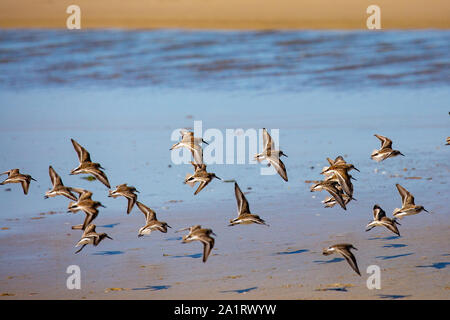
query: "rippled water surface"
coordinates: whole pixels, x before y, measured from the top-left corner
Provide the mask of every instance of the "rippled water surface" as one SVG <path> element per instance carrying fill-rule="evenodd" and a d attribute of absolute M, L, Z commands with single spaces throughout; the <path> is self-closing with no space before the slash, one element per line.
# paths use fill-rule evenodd
<path fill-rule="evenodd" d="M 0 85 L 9 87 L 86 86 L 125 87 L 150 86 L 176 88 L 226 89 L 302 90 L 317 86 L 328 87 L 419 86 L 448 85 L 450 81 L 449 63 L 450 31 L 375 32 L 359 31 L 247 32 L 165 31 L 122 31 L 118 30 L 98 31 L 45 31 L 1 30 L 0 35 Z"/>

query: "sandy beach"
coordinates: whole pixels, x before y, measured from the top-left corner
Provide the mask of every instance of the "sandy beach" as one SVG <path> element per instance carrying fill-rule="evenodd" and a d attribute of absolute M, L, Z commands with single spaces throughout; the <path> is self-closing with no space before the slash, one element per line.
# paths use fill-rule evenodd
<path fill-rule="evenodd" d="M 0 4 L 0 28 L 66 28 L 66 9 L 69 5 L 76 4 L 82 9 L 82 28 L 119 28 L 142 29 L 159 28 L 261 30 L 278 29 L 366 29 L 367 7 L 375 3 L 369 0 L 343 0 L 338 2 L 327 0 L 268 0 L 264 1 L 254 0 L 212 0 L 208 1 L 198 0 L 131 0 L 124 3 L 119 0 L 79 0 L 75 2 L 67 0 L 56 1 L 38 0 L 3 0 Z M 450 25 L 448 14 L 450 7 L 449 2 L 444 0 L 427 1 L 423 0 L 380 0 L 376 3 L 381 9 L 382 29 L 448 29 Z"/>

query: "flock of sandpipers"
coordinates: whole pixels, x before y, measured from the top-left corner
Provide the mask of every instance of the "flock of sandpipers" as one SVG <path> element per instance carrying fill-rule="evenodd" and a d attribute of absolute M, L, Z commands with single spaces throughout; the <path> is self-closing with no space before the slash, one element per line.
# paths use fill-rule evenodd
<path fill-rule="evenodd" d="M 65 187 L 59 175 L 50 165 L 49 172 L 52 188 L 45 193 L 45 198 L 60 196 L 64 196 L 72 200 L 68 206 L 68 212 L 75 213 L 82 210 L 86 215 L 83 224 L 72 226 L 72 229 L 84 231 L 76 247 L 82 247 L 75 253 L 79 253 L 88 243 L 96 246 L 106 238 L 113 239 L 105 233 L 96 233 L 96 225 L 92 223 L 99 213 L 98 208 L 103 206 L 100 202 L 92 200 L 92 192 L 78 188 Z M 138 232 L 139 238 L 156 230 L 165 233 L 170 226 L 166 223 L 157 219 L 155 211 L 138 201 L 136 188 L 123 183 L 112 190 L 101 165 L 92 161 L 89 152 L 74 140 L 70 139 L 78 156 L 79 164 L 70 174 L 87 174 L 94 177 L 109 189 L 109 196 L 114 198 L 122 196 L 128 200 L 127 215 L 131 212 L 135 203 L 145 216 L 146 223 Z M 352 170 L 360 171 L 354 165 L 347 163 L 341 155 L 334 160 L 328 158 L 329 166 L 323 168 L 321 173 L 325 176 L 324 180 L 311 187 L 311 192 L 325 190 L 331 195 L 321 202 L 328 208 L 338 204 L 345 210 L 349 202 L 353 200 L 353 192 L 352 177 L 348 172 Z M 203 162 L 203 152 L 201 144 L 206 142 L 201 138 L 194 137 L 194 133 L 187 130 L 181 130 L 181 140 L 169 149 L 187 148 L 195 159 L 191 162 L 195 170 L 193 174 L 188 174 L 184 182 L 192 187 L 199 182 L 195 195 L 205 188 L 214 178 L 221 179 L 213 173 L 207 172 L 206 166 Z M 394 210 L 392 218 L 388 218 L 384 210 L 377 203 L 373 208 L 373 220 L 366 226 L 366 232 L 377 226 L 383 226 L 400 236 L 397 219 L 427 211 L 423 206 L 415 205 L 414 198 L 405 188 L 398 184 L 396 186 L 402 199 L 402 207 Z M 254 156 L 258 162 L 267 161 L 268 165 L 273 167 L 284 180 L 288 181 L 286 166 L 279 158 L 286 155 L 280 150 L 276 150 L 274 142 L 266 129 L 263 129 L 263 141 L 264 151 Z M 239 185 L 235 181 L 235 193 L 238 209 L 238 217 L 230 220 L 229 226 L 254 223 L 268 226 L 263 219 L 250 211 L 249 204 Z M 190 230 L 188 234 L 182 237 L 182 243 L 197 241 L 203 242 L 203 262 L 206 262 L 215 243 L 214 232 L 210 229 L 195 225 L 175 232 Z M 350 249 L 358 250 L 351 244 L 343 243 L 333 245 L 323 250 L 324 255 L 339 253 L 344 257 L 357 274 L 361 276 L 356 259 Z M 381 142 L 381 149 L 372 151 L 371 158 L 378 162 L 404 154 L 399 151 L 392 149 L 392 141 L 385 136 L 375 135 Z M 28 193 L 30 182 L 35 180 L 29 175 L 21 174 L 17 168 L 1 173 L 9 176 L 0 185 L 11 183 L 21 183 L 24 194 Z M 450 145 L 450 136 L 447 140 L 447 145 Z"/>

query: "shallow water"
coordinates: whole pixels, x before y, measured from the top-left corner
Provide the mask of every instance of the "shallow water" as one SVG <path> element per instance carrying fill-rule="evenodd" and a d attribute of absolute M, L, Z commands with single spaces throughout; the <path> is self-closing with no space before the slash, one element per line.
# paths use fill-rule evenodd
<path fill-rule="evenodd" d="M 361 247 L 381 242 L 378 251 L 359 253 L 369 261 L 404 265 L 404 259 L 416 259 L 415 252 L 427 250 L 430 257 L 448 253 L 433 239 L 417 248 L 417 241 L 408 237 L 408 228 L 439 227 L 448 231 L 450 213 L 446 205 L 450 172 L 449 157 L 450 148 L 444 144 L 450 132 L 449 101 L 449 32 L 436 31 L 367 33 L 363 32 L 279 32 L 87 31 L 72 33 L 61 31 L 0 31 L 0 146 L 0 172 L 17 167 L 39 181 L 31 184 L 29 195 L 24 196 L 19 184 L 0 187 L 1 224 L 11 229 L 0 231 L 2 243 L 26 230 L 33 230 L 33 223 L 45 234 L 45 224 L 61 227 L 47 240 L 59 243 L 61 237 L 68 237 L 58 245 L 49 245 L 41 255 L 35 242 L 15 252 L 5 245 L 1 252 L 0 279 L 12 273 L 17 261 L 40 262 L 46 271 L 46 254 L 57 259 L 58 284 L 64 282 L 66 264 L 75 262 L 90 270 L 103 286 L 132 286 L 134 292 L 156 292 L 164 297 L 183 297 L 175 283 L 195 283 L 208 279 L 219 284 L 216 291 L 223 295 L 259 294 L 277 267 L 282 280 L 294 281 L 288 270 L 297 270 L 323 279 L 322 270 L 339 263 L 320 256 L 320 248 L 336 240 L 357 239 Z M 208 169 L 226 180 L 236 179 L 247 196 L 252 210 L 266 220 L 272 227 L 250 226 L 227 227 L 227 221 L 237 215 L 233 184 L 214 181 L 198 195 L 181 181 L 193 169 L 190 164 L 174 165 L 171 160 L 171 133 L 179 128 L 194 126 L 194 120 L 202 120 L 204 130 L 217 129 L 225 135 L 225 129 L 280 129 L 280 146 L 289 157 L 284 160 L 290 181 L 286 183 L 278 176 L 260 176 L 260 164 L 233 165 L 211 164 Z M 106 206 L 95 221 L 100 231 L 109 233 L 115 240 L 86 250 L 86 255 L 73 257 L 72 251 L 79 235 L 71 232 L 70 225 L 79 223 L 83 216 L 65 214 L 68 202 L 65 198 L 43 199 L 44 193 L 50 186 L 48 165 L 53 166 L 68 186 L 85 188 L 94 191 L 94 198 Z M 90 152 L 93 160 L 102 164 L 112 186 L 126 182 L 137 187 L 140 201 L 156 209 L 159 218 L 174 227 L 167 235 L 153 234 L 142 241 L 135 236 L 144 218 L 136 208 L 126 217 L 126 200 L 107 198 L 107 188 L 96 181 L 90 182 L 68 174 L 79 163 L 69 139 L 74 138 Z M 355 174 L 355 202 L 350 203 L 346 213 L 339 208 L 323 209 L 321 202 L 326 193 L 310 193 L 308 180 L 319 180 L 327 158 L 342 155 L 362 172 Z M 433 215 L 412 216 L 401 230 L 407 240 L 380 239 L 379 235 L 391 235 L 380 230 L 369 235 L 363 233 L 374 203 L 379 203 L 389 215 L 401 202 L 394 183 L 403 184 Z M 205 267 L 200 263 L 201 244 L 182 245 L 173 230 L 194 224 L 212 227 L 217 234 L 218 256 L 211 256 Z M 112 269 L 96 275 L 94 267 L 111 263 L 137 269 L 139 264 L 157 264 L 165 280 L 143 283 L 130 275 L 109 284 Z M 380 145 L 373 133 L 389 136 L 405 155 L 378 164 L 370 159 L 370 153 Z M 220 278 L 235 274 L 244 275 L 237 285 L 227 286 Z M 441 260 L 412 262 L 422 266 L 446 266 L 447 258 Z M 62 213 L 39 220 L 28 220 L 50 210 Z M 448 279 L 450 269 L 443 267 L 435 277 Z M 448 232 L 438 238 L 448 244 Z M 260 271 L 248 275 L 250 266 Z M 420 267 L 420 272 L 426 273 L 431 267 Z M 235 259 L 232 267 L 225 263 L 231 258 Z M 9 289 L 12 285 L 4 281 L 1 286 Z M 41 271 L 42 280 L 50 276 Z M 300 267 L 296 261 L 304 259 Z"/>
<path fill-rule="evenodd" d="M 304 91 L 314 87 L 347 89 L 355 87 L 405 86 L 409 88 L 449 84 L 449 51 L 450 35 L 449 31 L 401 31 L 379 32 L 355 31 L 310 31 L 236 32 L 159 30 L 155 31 L 132 31 L 114 30 L 92 31 L 48 31 L 0 30 L 0 85 L 11 87 L 87 87 L 140 87 L 238 90 L 258 89 L 266 91 Z"/>

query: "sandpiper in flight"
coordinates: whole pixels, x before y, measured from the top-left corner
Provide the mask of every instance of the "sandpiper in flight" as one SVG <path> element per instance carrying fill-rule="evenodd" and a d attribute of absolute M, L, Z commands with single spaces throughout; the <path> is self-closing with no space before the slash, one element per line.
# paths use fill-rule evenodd
<path fill-rule="evenodd" d="M 337 244 L 332 246 L 331 246 L 323 250 L 323 255 L 329 255 L 334 253 L 338 253 L 342 255 L 347 261 L 352 268 L 357 274 L 361 276 L 357 263 L 356 259 L 352 252 L 349 250 L 353 249 L 358 250 L 351 244 Z"/>
<path fill-rule="evenodd" d="M 81 239 L 77 244 L 76 247 L 83 246 L 75 253 L 77 254 L 81 251 L 82 251 L 85 246 L 89 244 L 94 244 L 92 245 L 97 246 L 103 239 L 107 238 L 112 240 L 114 240 L 105 233 L 100 233 L 100 234 L 96 232 L 96 227 L 94 224 L 90 224 L 85 229 Z"/>
<path fill-rule="evenodd" d="M 230 220 L 229 226 L 233 226 L 239 224 L 249 224 L 253 223 L 260 224 L 268 226 L 263 219 L 262 219 L 257 215 L 251 214 L 248 202 L 245 196 L 242 192 L 237 183 L 235 181 L 235 194 L 237 202 L 238 212 L 238 217 L 234 219 Z"/>
<path fill-rule="evenodd" d="M 111 197 L 116 198 L 120 196 L 122 196 L 129 200 L 128 201 L 127 214 L 131 214 L 129 213 L 131 212 L 133 207 L 137 200 L 137 194 L 136 196 L 135 192 L 139 192 L 135 187 L 131 186 L 127 186 L 127 184 L 123 184 L 116 186 L 116 190 L 109 190 L 109 194 L 108 197 Z"/>
<path fill-rule="evenodd" d="M 264 148 L 263 152 L 255 155 L 255 160 L 261 163 L 264 159 L 268 162 L 268 166 L 273 166 L 277 173 L 286 181 L 288 181 L 287 173 L 286 168 L 284 164 L 279 157 L 283 156 L 287 157 L 288 156 L 282 152 L 284 151 L 279 150 L 275 150 L 275 145 L 273 140 L 266 129 L 263 127 L 263 144 Z"/>
<path fill-rule="evenodd" d="M 423 206 L 415 205 L 413 195 L 405 189 L 405 188 L 398 184 L 396 184 L 397 189 L 401 196 L 402 200 L 402 208 L 396 208 L 393 213 L 394 217 L 400 218 L 401 219 L 406 216 L 413 215 L 420 213 L 422 211 L 428 212 Z"/>
<path fill-rule="evenodd" d="M 72 191 L 79 193 L 80 195 L 77 202 L 70 202 L 68 206 L 68 212 L 72 212 L 75 213 L 79 211 L 83 211 L 86 215 L 83 225 L 72 226 L 72 229 L 77 230 L 85 230 L 88 225 L 96 218 L 99 212 L 97 207 L 104 207 L 100 202 L 91 200 L 92 192 L 85 190 L 76 188 L 72 188 Z"/>
<path fill-rule="evenodd" d="M 333 199 L 345 210 L 347 210 L 346 205 L 349 201 L 345 201 L 343 197 L 344 197 L 344 194 L 342 190 L 339 186 L 338 182 L 330 180 L 326 181 L 322 181 L 312 186 L 310 189 L 311 192 L 326 190 L 328 192 L 329 192 Z"/>
<path fill-rule="evenodd" d="M 194 137 L 194 132 L 193 132 L 183 129 L 184 130 L 180 130 L 181 136 L 181 141 L 173 145 L 170 149 L 171 150 L 177 149 L 180 148 L 186 148 L 191 151 L 192 154 L 196 163 L 199 164 L 203 163 L 203 152 L 202 148 L 200 144 L 203 143 L 208 144 L 207 142 L 203 140 L 203 138 Z"/>
<path fill-rule="evenodd" d="M 378 150 L 375 149 L 372 153 L 371 156 L 372 159 L 378 162 L 382 161 L 388 158 L 394 157 L 400 155 L 405 156 L 400 151 L 392 149 L 392 141 L 388 138 L 377 134 L 373 135 L 378 138 L 381 142 L 381 148 Z"/>
<path fill-rule="evenodd" d="M 4 181 L 0 183 L 0 185 L 3 185 L 11 183 L 21 183 L 23 190 L 24 194 L 27 195 L 28 193 L 29 187 L 31 180 L 36 181 L 35 179 L 30 176 L 32 175 L 21 174 L 18 169 L 14 169 L 7 171 L 0 174 L 1 175 L 8 174 L 8 177 Z"/>
<path fill-rule="evenodd" d="M 49 166 L 49 174 L 52 184 L 52 189 L 47 191 L 44 198 L 54 197 L 59 196 L 64 196 L 72 200 L 77 201 L 77 197 L 71 192 L 72 188 L 64 186 L 64 185 L 61 178 L 60 177 L 52 167 L 53 166 Z"/>
<path fill-rule="evenodd" d="M 215 243 L 215 239 L 211 235 L 216 236 L 211 229 L 202 229 L 200 225 L 198 225 L 187 228 L 176 231 L 179 232 L 189 230 L 189 234 L 182 237 L 182 243 L 188 243 L 194 241 L 201 241 L 204 247 L 203 256 L 203 261 L 205 264 L 207 260 L 210 253 L 213 248 Z"/>
<path fill-rule="evenodd" d="M 103 169 L 99 163 L 93 163 L 91 160 L 90 155 L 87 150 L 80 145 L 73 139 L 71 139 L 74 148 L 77 153 L 79 160 L 79 166 L 71 171 L 70 175 L 83 174 L 90 174 L 94 176 L 98 180 L 101 182 L 109 189 L 111 188 L 107 177 L 101 169 Z"/>
<path fill-rule="evenodd" d="M 400 236 L 400 233 L 396 225 L 400 225 L 397 221 L 396 217 L 392 219 L 387 217 L 385 212 L 380 206 L 376 204 L 373 209 L 373 214 L 374 218 L 366 227 L 366 231 L 370 231 L 372 229 L 377 226 L 383 226 L 399 236 Z"/>
<path fill-rule="evenodd" d="M 190 174 L 187 175 L 184 182 L 192 187 L 196 184 L 195 183 L 199 182 L 199 186 L 195 192 L 194 195 L 196 195 L 202 190 L 215 178 L 222 180 L 222 179 L 216 176 L 215 173 L 208 173 L 206 170 L 206 165 L 204 164 L 197 164 L 193 162 L 190 163 L 194 166 L 195 170 L 194 174 L 190 175 Z"/>
<path fill-rule="evenodd" d="M 138 201 L 137 204 L 138 207 L 142 212 L 145 216 L 146 220 L 146 222 L 145 226 L 139 229 L 138 237 L 141 237 L 145 235 L 149 235 L 152 231 L 158 230 L 163 233 L 167 233 L 167 228 L 171 228 L 166 222 L 160 221 L 157 220 L 156 213 L 151 209 Z"/>

